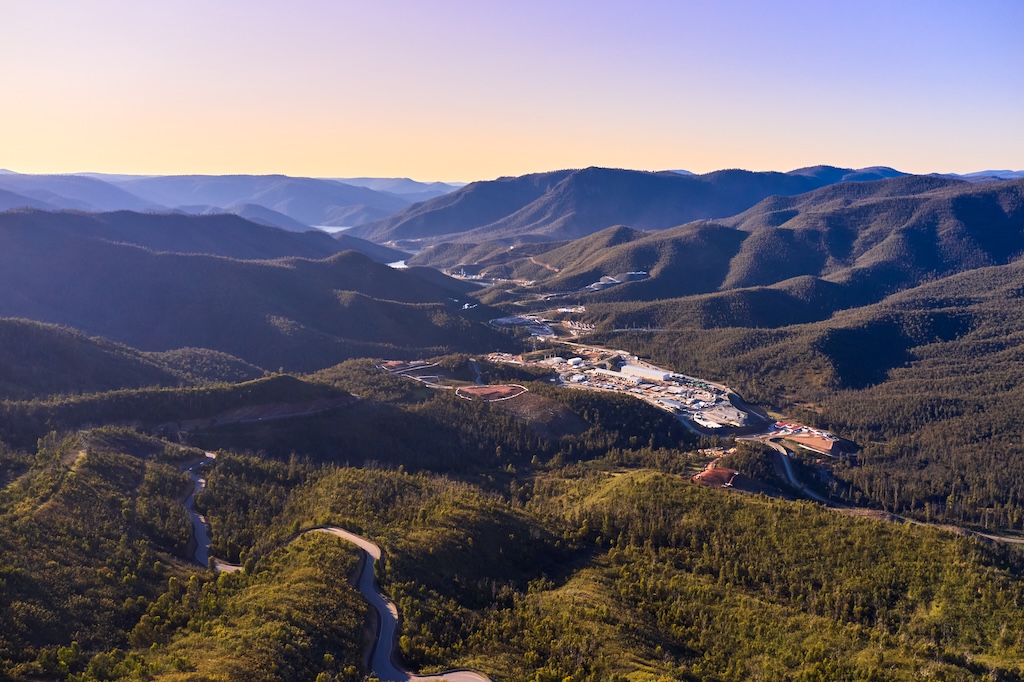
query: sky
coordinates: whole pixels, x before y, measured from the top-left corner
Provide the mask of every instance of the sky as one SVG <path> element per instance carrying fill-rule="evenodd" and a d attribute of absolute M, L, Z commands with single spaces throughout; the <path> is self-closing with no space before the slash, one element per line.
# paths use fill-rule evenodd
<path fill-rule="evenodd" d="M 1021 0 L 684 0 L 616 1 L 244 0 L 0 0 L 0 168 L 29 173 L 99 172 L 145 174 L 277 173 L 323 177 L 370 176 L 462 181 L 586 166 L 705 172 L 719 169 L 786 170 L 820 163 L 855 168 L 882 164 L 915 173 L 1024 169 L 1024 6 Z"/>

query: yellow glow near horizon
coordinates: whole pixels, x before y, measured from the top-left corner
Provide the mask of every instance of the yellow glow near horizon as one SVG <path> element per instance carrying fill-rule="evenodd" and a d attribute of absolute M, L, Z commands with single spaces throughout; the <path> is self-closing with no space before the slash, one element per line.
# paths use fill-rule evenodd
<path fill-rule="evenodd" d="M 45 8 L 35 2 L 9 5 L 0 32 L 0 85 L 8 95 L 0 113 L 0 167 L 20 172 L 203 173 L 278 173 L 321 177 L 393 176 L 464 181 L 590 165 L 658 170 L 682 168 L 697 172 L 734 167 L 778 171 L 822 163 L 852 167 L 884 164 L 919 173 L 1024 167 L 1024 138 L 1016 133 L 1024 103 L 1024 46 L 1018 30 L 1024 5 L 995 2 L 959 10 L 908 1 L 896 9 L 877 3 L 809 10 L 800 3 L 783 2 L 778 9 L 736 0 L 721 9 L 659 1 L 631 11 L 609 2 L 494 7 L 454 1 L 428 8 L 418 3 L 386 3 L 370 8 L 353 3 L 301 2 L 292 9 L 267 2 L 180 3 L 170 6 L 100 1 Z"/>

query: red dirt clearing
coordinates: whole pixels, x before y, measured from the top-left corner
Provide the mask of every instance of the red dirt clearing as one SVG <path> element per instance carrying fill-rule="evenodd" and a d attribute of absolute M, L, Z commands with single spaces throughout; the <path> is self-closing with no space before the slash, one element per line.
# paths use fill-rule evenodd
<path fill-rule="evenodd" d="M 459 396 L 467 399 L 482 400 L 486 402 L 491 402 L 499 400 L 504 400 L 518 396 L 528 391 L 525 387 L 516 385 L 489 385 L 487 386 L 482 386 L 460 387 L 456 392 Z"/>
<path fill-rule="evenodd" d="M 792 441 L 824 454 L 832 454 L 836 441 L 814 435 L 794 434 L 785 436 L 785 438 Z"/>
<path fill-rule="evenodd" d="M 700 484 L 711 487 L 722 487 L 731 482 L 733 478 L 738 472 L 734 470 L 725 468 L 711 467 L 694 476 L 694 481 Z"/>

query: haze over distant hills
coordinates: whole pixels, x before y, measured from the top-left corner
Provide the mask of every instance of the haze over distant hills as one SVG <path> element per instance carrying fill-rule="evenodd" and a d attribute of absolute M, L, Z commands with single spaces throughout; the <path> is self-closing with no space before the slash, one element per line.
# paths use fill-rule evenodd
<path fill-rule="evenodd" d="M 455 183 L 433 182 L 427 183 L 415 181 L 408 178 L 377 178 L 362 177 L 358 178 L 336 178 L 337 181 L 345 184 L 368 188 L 374 190 L 398 195 L 411 202 L 423 201 L 450 193 L 462 187 L 466 183 Z"/>
<path fill-rule="evenodd" d="M 0 189 L 0 211 L 3 211 L 20 208 L 35 208 L 49 210 L 56 208 L 44 201 L 6 190 Z"/>
<path fill-rule="evenodd" d="M 84 210 L 91 211 L 132 210 L 155 210 L 163 208 L 158 204 L 126 191 L 110 183 L 93 178 L 73 175 L 37 175 L 5 174 L 0 177 L 0 188 L 32 199 L 43 204 L 34 206 L 40 208 Z"/>
<path fill-rule="evenodd" d="M 420 182 L 405 178 L 304 178 L 279 175 L 167 176 L 89 173 L 66 175 L 29 175 L 8 171 L 0 172 L 0 209 L 35 208 L 47 210 L 179 212 L 197 214 L 233 213 L 263 224 L 299 232 L 314 226 L 360 227 L 360 235 L 376 241 L 454 239 L 477 242 L 500 239 L 519 241 L 546 241 L 579 237 L 619 223 L 639 229 L 660 229 L 696 219 L 726 217 L 744 210 L 766 196 L 796 194 L 829 184 L 897 177 L 905 173 L 883 166 L 856 170 L 816 166 L 783 173 L 754 173 L 732 169 L 700 175 L 678 170 L 655 173 L 594 168 L 537 174 L 468 184 Z M 948 176 L 982 183 L 1022 176 L 1024 171 L 990 171 Z"/>
<path fill-rule="evenodd" d="M 659 230 L 700 219 L 722 218 L 737 214 L 769 196 L 799 194 L 839 182 L 860 182 L 905 175 L 896 170 L 881 167 L 856 170 L 819 166 L 784 173 L 726 170 L 700 175 L 684 175 L 672 170 L 658 173 L 598 168 L 558 171 L 470 184 L 450 194 L 406 208 L 387 218 L 357 227 L 352 233 L 379 242 L 410 240 L 425 242 L 448 241 L 475 242 L 506 240 L 510 243 L 575 239 L 618 224 L 641 230 Z"/>
<path fill-rule="evenodd" d="M 952 177 L 958 177 L 966 179 L 970 181 L 989 181 L 1003 179 L 1011 179 L 1024 178 L 1024 171 L 1000 170 L 988 170 L 964 174 L 945 174 Z"/>
<path fill-rule="evenodd" d="M 356 187 L 329 180 L 280 176 L 170 176 L 164 177 L 140 178 L 116 181 L 119 186 L 154 203 L 171 207 L 208 205 L 225 208 L 248 204 L 260 205 L 283 214 L 305 225 L 348 226 L 389 214 L 407 205 L 409 201 L 361 187 Z"/>
<path fill-rule="evenodd" d="M 85 176 L 0 175 L 0 202 L 16 203 L 21 196 L 38 208 L 0 213 L 4 299 L 0 314 L 68 325 L 146 350 L 198 347 L 220 350 L 264 368 L 279 366 L 311 368 L 358 354 L 402 354 L 399 349 L 468 347 L 493 335 L 464 316 L 458 303 L 473 287 L 420 267 L 400 273 L 378 264 L 397 261 L 537 283 L 531 291 L 574 291 L 595 305 L 606 304 L 599 318 L 603 326 L 647 324 L 774 325 L 819 320 L 839 310 L 874 303 L 893 293 L 960 272 L 1014 261 L 1023 250 L 1021 180 L 976 182 L 939 176 L 910 176 L 890 168 L 844 169 L 821 165 L 780 174 L 729 170 L 699 176 L 592 168 L 551 172 L 477 183 L 403 209 L 390 218 L 336 235 L 281 230 L 272 225 L 291 221 L 293 231 L 303 224 L 283 212 L 322 216 L 326 203 L 379 195 L 396 205 L 400 197 L 334 181 L 268 176 L 117 177 L 116 184 Z M 239 204 L 236 210 L 252 217 L 171 213 L 42 211 L 55 203 L 154 206 L 172 199 L 200 201 L 184 210 L 217 214 L 208 203 L 237 200 L 252 191 L 262 203 Z M 359 238 L 437 241 L 415 257 Z M 637 271 L 649 273 L 648 278 L 599 291 L 583 289 L 603 277 Z M 380 179 L 380 185 L 403 191 L 420 191 L 419 182 Z M 494 304 L 514 295 L 504 288 L 487 291 L 482 300 Z"/>
<path fill-rule="evenodd" d="M 336 238 L 317 230 L 300 233 L 286 231 L 272 226 L 258 224 L 234 215 L 193 216 L 180 214 L 157 214 L 123 211 L 104 213 L 70 212 L 47 212 L 36 210 L 15 210 L 0 213 L 0 230 L 7 234 L 37 232 L 41 240 L 44 236 L 53 240 L 52 247 L 57 251 L 66 241 L 80 239 L 95 239 L 117 244 L 131 244 L 159 252 L 198 253 L 248 260 L 258 260 L 297 257 L 316 259 L 326 258 L 345 250 L 357 251 L 381 263 L 395 262 L 408 255 L 403 252 L 347 235 Z"/>
<path fill-rule="evenodd" d="M 277 175 L 267 176 L 146 176 L 89 174 L 67 175 L 26 175 L 8 172 L 0 175 L 0 210 L 25 207 L 52 210 L 110 211 L 123 210 L 158 212 L 176 211 L 195 214 L 234 213 L 261 223 L 295 231 L 304 231 L 313 226 L 351 226 L 382 218 L 417 201 L 438 196 L 456 187 L 442 183 L 420 183 L 406 179 L 360 179 L 361 184 L 348 184 L 331 179 L 297 178 Z M 391 188 L 386 191 L 375 190 L 371 185 Z"/>

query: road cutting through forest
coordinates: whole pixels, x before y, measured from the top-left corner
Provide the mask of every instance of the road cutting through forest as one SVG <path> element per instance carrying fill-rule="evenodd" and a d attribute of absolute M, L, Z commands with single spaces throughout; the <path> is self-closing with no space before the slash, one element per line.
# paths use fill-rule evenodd
<path fill-rule="evenodd" d="M 372 606 L 377 616 L 377 636 L 373 644 L 370 659 L 371 672 L 382 682 L 491 682 L 490 678 L 478 672 L 467 670 L 454 670 L 432 675 L 415 675 L 404 670 L 395 660 L 395 645 L 397 637 L 399 617 L 396 605 L 377 589 L 375 570 L 377 563 L 381 558 L 380 546 L 367 539 L 337 526 L 323 526 L 305 530 L 293 537 L 290 542 L 306 534 L 314 532 L 327 533 L 357 546 L 365 554 L 356 583 L 358 590 L 366 601 Z M 198 470 L 204 464 L 215 460 L 216 454 L 208 452 L 206 458 L 191 465 L 187 470 L 193 483 L 193 489 L 183 504 L 191 519 L 196 543 L 194 558 L 201 565 L 208 566 L 210 561 L 210 538 L 206 519 L 196 511 L 194 505 L 196 495 L 205 488 L 205 479 L 201 478 Z M 242 570 L 241 566 L 214 559 L 214 570 L 221 572 L 230 572 Z"/>
<path fill-rule="evenodd" d="M 828 508 L 841 513 L 884 521 L 934 527 L 961 535 L 982 538 L 996 542 L 1014 544 L 1024 544 L 1024 537 L 993 534 L 959 526 L 921 521 L 889 512 L 847 506 L 834 500 L 826 499 L 803 484 L 796 476 L 791 463 L 792 452 L 776 439 L 743 438 L 743 440 L 756 440 L 764 443 L 777 452 L 787 479 L 791 487 L 809 499 L 817 502 Z"/>

